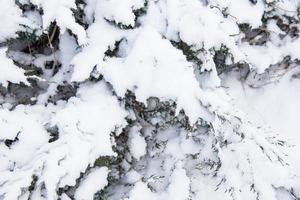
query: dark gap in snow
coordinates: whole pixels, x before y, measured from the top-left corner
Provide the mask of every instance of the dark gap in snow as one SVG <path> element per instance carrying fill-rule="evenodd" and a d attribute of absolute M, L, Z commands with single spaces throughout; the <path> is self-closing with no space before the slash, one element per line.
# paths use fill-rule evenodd
<path fill-rule="evenodd" d="M 4 143 L 8 148 L 12 147 L 10 146 L 17 142 L 19 141 L 18 135 L 19 137 L 20 132 L 19 131 L 13 140 L 9 139 L 6 139 L 4 142 Z"/>
<path fill-rule="evenodd" d="M 40 35 L 36 34 L 37 30 L 34 30 L 30 32 L 26 32 L 22 31 L 17 32 L 18 36 L 18 37 L 14 39 L 10 39 L 8 42 L 8 46 L 10 50 L 16 51 L 20 51 L 31 55 L 40 54 L 44 54 L 49 55 L 53 53 L 56 49 L 58 49 L 59 40 L 58 40 L 60 32 L 58 26 L 57 28 L 56 22 L 52 22 L 50 26 L 48 28 L 47 32 Z"/>
<path fill-rule="evenodd" d="M 103 54 L 105 54 L 105 56 L 110 57 L 119 57 L 119 56 L 118 54 L 120 45 L 123 40 L 123 39 L 120 40 L 115 42 L 114 46 L 112 47 L 108 47 L 107 51 Z"/>
<path fill-rule="evenodd" d="M 292 60 L 290 56 L 285 56 L 281 61 L 275 64 L 268 66 L 270 67 L 265 70 L 265 72 L 259 74 L 254 70 L 252 69 L 249 73 L 245 80 L 248 85 L 252 88 L 259 88 L 266 85 L 277 82 L 286 74 L 292 70 L 300 65 L 300 61 L 297 59 Z M 294 76 L 292 74 L 291 79 L 296 78 L 296 76 L 292 77 Z"/>
<path fill-rule="evenodd" d="M 191 46 L 181 40 L 179 42 L 175 41 L 171 41 L 171 44 L 178 49 L 182 50 L 183 54 L 186 56 L 187 60 L 192 62 L 196 64 L 197 66 L 201 66 L 203 62 L 196 56 L 202 51 L 200 50 L 196 50 Z"/>
<path fill-rule="evenodd" d="M 48 102 L 51 103 L 56 104 L 56 102 L 61 100 L 66 101 L 67 101 L 72 97 L 76 96 L 77 88 L 79 88 L 75 85 L 67 84 L 63 84 L 65 85 L 58 85 L 56 89 L 56 93 L 53 95 L 49 97 Z"/>
<path fill-rule="evenodd" d="M 132 25 L 122 24 L 121 22 L 117 22 L 114 20 L 109 19 L 105 18 L 104 19 L 110 24 L 119 28 L 120 29 L 128 30 L 137 28 L 141 26 L 141 22 L 139 20 L 142 16 L 146 15 L 148 6 L 148 1 L 146 0 L 143 7 L 142 7 L 138 9 L 133 10 L 133 12 L 135 16 L 135 22 L 133 26 Z"/>
<path fill-rule="evenodd" d="M 13 83 L 9 83 L 8 88 L 8 95 L 15 99 L 15 103 L 16 101 L 15 105 L 22 104 L 28 105 L 27 104 L 31 105 L 35 104 L 36 100 L 35 99 L 38 95 L 41 88 L 39 88 L 38 83 L 34 81 L 28 80 L 31 81 L 31 85 L 29 86 L 28 86 L 23 83 L 17 84 Z"/>
<path fill-rule="evenodd" d="M 86 2 L 83 0 L 75 0 L 75 2 L 76 6 L 77 4 L 76 9 L 71 9 L 73 13 L 76 23 L 77 23 L 83 27 L 84 27 L 85 31 L 89 26 L 89 25 L 86 20 L 85 17 L 84 9 L 86 5 Z"/>
<path fill-rule="evenodd" d="M 258 28 L 250 29 L 246 31 L 245 32 L 245 36 L 246 37 L 242 38 L 242 42 L 247 42 L 251 45 L 258 45 L 260 46 L 266 44 L 269 39 L 270 34 L 269 33 L 266 29 L 266 28 L 261 27 L 263 28 Z"/>
<path fill-rule="evenodd" d="M 134 26 L 130 25 L 123 24 L 119 22 L 114 21 L 116 20 L 111 20 L 104 18 L 106 22 L 110 24 L 111 25 L 118 27 L 120 29 L 127 30 L 136 28 Z"/>
<path fill-rule="evenodd" d="M 48 142 L 50 143 L 54 142 L 59 139 L 59 130 L 57 126 L 58 125 L 53 125 L 55 126 L 47 126 L 45 127 L 47 132 L 50 134 L 50 138 Z"/>

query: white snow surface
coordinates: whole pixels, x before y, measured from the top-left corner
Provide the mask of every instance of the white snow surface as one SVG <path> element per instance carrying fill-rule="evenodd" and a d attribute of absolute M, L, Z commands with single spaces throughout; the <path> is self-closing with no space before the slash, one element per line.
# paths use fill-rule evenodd
<path fill-rule="evenodd" d="M 299 66 L 300 46 L 299 31 L 299 14 L 300 2 L 296 0 L 154 0 L 19 0 L 0 0 L 0 200 L 71 200 L 107 199 L 112 200 L 195 200 L 207 199 L 220 200 L 291 200 L 300 198 L 300 162 L 298 154 L 300 150 L 300 128 L 298 117 L 300 113 L 300 73 Z M 56 25 L 52 43 L 49 43 L 49 26 Z M 46 37 L 48 41 L 39 41 L 40 37 Z M 254 36 L 258 31 L 265 34 L 265 38 L 259 34 Z M 265 41 L 260 44 L 254 43 L 261 39 Z M 241 25 L 247 26 L 247 30 L 242 30 Z M 21 33 L 26 33 L 24 40 Z M 30 38 L 36 33 L 36 38 Z"/>
<path fill-rule="evenodd" d="M 30 21 L 22 16 L 22 11 L 17 6 L 13 0 L 1 0 L 0 3 L 1 4 L 0 9 L 0 42 L 2 42 L 6 39 L 8 39 L 11 37 L 16 37 L 15 33 L 20 30 L 22 30 L 21 24 L 22 25 L 29 25 Z"/>
<path fill-rule="evenodd" d="M 8 80 L 10 82 L 17 83 L 24 82 L 22 83 L 28 84 L 28 83 L 24 74 L 24 70 L 16 66 L 13 62 L 13 60 L 9 59 L 6 55 L 7 48 L 1 48 L 0 51 L 0 68 L 1 72 L 0 77 L 0 82 L 5 88 L 8 84 Z"/>
<path fill-rule="evenodd" d="M 139 132 L 142 127 L 135 127 L 137 128 L 132 128 L 130 132 L 129 133 L 129 149 L 133 157 L 138 160 L 143 156 L 146 154 L 146 146 L 147 144 L 145 140 L 140 134 L 140 132 Z"/>
<path fill-rule="evenodd" d="M 50 0 L 52 1 L 46 0 L 30 0 L 30 2 L 39 7 L 43 7 L 44 14 L 42 15 L 43 27 L 45 29 L 46 29 L 50 26 L 51 22 L 55 21 L 60 28 L 61 33 L 63 33 L 68 29 L 72 31 L 77 37 L 78 40 L 77 40 L 80 45 L 82 45 L 86 44 L 86 33 L 83 27 L 76 23 L 75 19 L 71 10 L 72 9 L 76 9 L 76 7 L 75 0 Z"/>
<path fill-rule="evenodd" d="M 103 168 L 94 168 L 84 179 L 76 191 L 75 196 L 76 199 L 81 200 L 93 200 L 93 197 L 96 192 L 102 189 L 108 184 L 107 179 L 107 178 L 109 171 L 106 167 L 101 167 Z"/>

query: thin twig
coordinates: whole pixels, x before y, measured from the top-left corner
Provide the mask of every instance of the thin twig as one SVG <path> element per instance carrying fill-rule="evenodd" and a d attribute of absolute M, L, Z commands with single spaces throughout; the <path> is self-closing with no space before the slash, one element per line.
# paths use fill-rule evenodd
<path fill-rule="evenodd" d="M 53 48 L 52 42 L 54 38 L 57 28 L 57 27 L 56 23 L 51 34 L 51 35 L 50 37 L 48 32 L 47 34 L 48 42 L 49 46 L 51 49 L 53 55 L 54 61 L 52 68 L 53 68 L 55 67 L 57 63 L 57 59 L 55 55 L 54 46 Z"/>
<path fill-rule="evenodd" d="M 57 28 L 57 27 L 56 23 L 54 27 L 51 35 L 49 39 L 49 34 L 48 36 L 49 42 L 52 46 L 52 42 L 54 38 Z"/>

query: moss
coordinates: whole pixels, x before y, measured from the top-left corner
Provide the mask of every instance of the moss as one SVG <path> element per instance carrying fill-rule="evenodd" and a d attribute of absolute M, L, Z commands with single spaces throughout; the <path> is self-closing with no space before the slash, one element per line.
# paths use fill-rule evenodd
<path fill-rule="evenodd" d="M 94 166 L 101 167 L 105 166 L 109 168 L 113 165 L 116 164 L 116 159 L 114 157 L 110 156 L 100 156 L 102 157 L 97 158 L 95 162 L 94 161 Z"/>

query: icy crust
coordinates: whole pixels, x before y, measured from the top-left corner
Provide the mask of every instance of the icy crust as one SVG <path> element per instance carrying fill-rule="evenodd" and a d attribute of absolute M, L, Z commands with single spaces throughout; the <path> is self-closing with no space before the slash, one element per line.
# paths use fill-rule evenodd
<path fill-rule="evenodd" d="M 50 106 L 46 107 L 42 106 L 21 106 L 9 112 L 2 108 L 1 112 L 6 120 L 1 123 L 1 130 L 10 130 L 5 127 L 11 126 L 21 119 L 21 122 L 7 133 L 12 135 L 2 135 L 1 142 L 4 139 L 18 138 L 8 148 L 5 143 L 1 143 L 1 183 L 0 195 L 9 200 L 27 197 L 32 194 L 32 199 L 40 199 L 43 195 L 45 199 L 57 199 L 57 189 L 66 186 L 74 186 L 79 175 L 86 170 L 88 166 L 93 166 L 95 160 L 100 156 L 115 155 L 112 149 L 112 145 L 109 134 L 113 131 L 118 132 L 126 123 L 124 118 L 127 114 L 121 107 L 118 102 L 103 83 L 90 86 L 83 86 L 78 92 L 78 97 L 74 97 L 66 105 Z M 48 124 L 51 126 L 57 126 L 59 131 L 59 140 L 53 143 L 48 143 L 50 136 L 46 131 L 44 126 Z M 33 194 L 29 193 L 28 189 L 32 181 L 32 176 L 36 176 L 37 180 Z M 99 173 L 99 179 L 105 182 L 106 178 L 104 172 Z M 91 193 L 102 189 L 105 185 L 91 189 Z M 77 196 L 82 197 L 84 191 L 79 190 Z M 82 183 L 82 187 L 90 182 L 87 177 L 86 183 Z"/>

